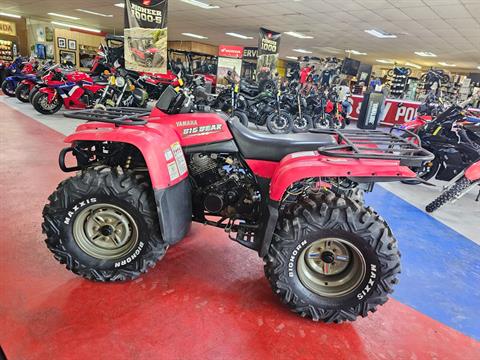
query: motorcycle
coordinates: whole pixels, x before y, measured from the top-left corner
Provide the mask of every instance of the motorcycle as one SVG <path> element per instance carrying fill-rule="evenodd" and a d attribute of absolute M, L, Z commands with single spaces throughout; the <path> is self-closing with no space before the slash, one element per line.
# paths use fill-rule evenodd
<path fill-rule="evenodd" d="M 313 121 L 311 116 L 307 112 L 307 107 L 308 107 L 306 98 L 301 94 L 299 86 L 291 92 L 285 92 L 282 96 L 280 100 L 282 108 L 288 112 L 292 117 L 293 127 L 292 125 L 292 130 L 294 133 L 307 132 L 311 129 L 313 125 Z"/>
<path fill-rule="evenodd" d="M 32 104 L 36 110 L 42 114 L 53 114 L 59 111 L 63 106 L 67 109 L 84 109 L 93 106 L 97 97 L 99 96 L 101 89 L 105 88 L 107 82 L 102 82 L 94 83 L 94 80 L 86 73 L 75 71 L 69 74 L 68 76 L 57 70 L 56 75 L 59 80 L 49 81 L 46 86 L 39 89 L 32 99 Z"/>
<path fill-rule="evenodd" d="M 23 80 L 29 78 L 35 78 L 35 73 L 38 66 L 38 62 L 32 60 L 28 61 L 24 58 L 18 56 L 6 69 L 9 76 L 6 77 L 2 83 L 1 87 L 4 94 L 10 97 L 15 97 L 15 91 L 19 83 Z"/>
<path fill-rule="evenodd" d="M 49 72 L 53 65 L 53 60 L 48 60 L 34 76 L 28 77 L 24 79 L 20 82 L 16 88 L 15 93 L 15 97 L 22 102 L 28 103 L 30 98 L 30 93 L 35 86 L 40 85 L 44 76 Z"/>
<path fill-rule="evenodd" d="M 101 96 L 95 101 L 95 108 L 116 107 L 146 107 L 148 100 L 148 95 L 146 91 L 139 86 L 139 79 L 143 78 L 138 76 L 138 75 L 121 68 L 116 70 L 116 74 L 110 74 L 106 87 L 100 90 Z"/>
<path fill-rule="evenodd" d="M 291 132 L 293 127 L 293 123 L 291 115 L 286 111 L 280 107 L 280 98 L 281 92 L 277 91 L 273 94 L 269 92 L 262 92 L 255 96 L 251 96 L 244 92 L 241 86 L 237 101 L 237 109 L 245 113 L 250 122 L 252 122 L 258 126 L 266 126 L 269 132 L 276 134 L 286 134 Z"/>

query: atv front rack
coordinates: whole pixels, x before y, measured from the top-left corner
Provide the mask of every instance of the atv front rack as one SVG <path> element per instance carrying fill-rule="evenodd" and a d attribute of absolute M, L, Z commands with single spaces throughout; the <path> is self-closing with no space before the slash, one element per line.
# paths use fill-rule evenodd
<path fill-rule="evenodd" d="M 369 159 L 399 160 L 401 165 L 411 167 L 422 167 L 425 162 L 433 160 L 434 155 L 420 146 L 421 142 L 417 135 L 407 130 L 399 128 L 393 128 L 388 132 L 378 130 L 336 129 L 314 129 L 310 132 L 334 135 L 337 140 L 337 144 L 331 145 L 326 145 L 318 148 L 319 153 L 323 155 L 334 157 Z M 395 130 L 401 131 L 409 137 L 414 138 L 416 143 L 392 133 Z"/>
<path fill-rule="evenodd" d="M 65 117 L 83 120 L 116 124 L 116 126 L 125 125 L 131 126 L 136 125 L 145 125 L 148 121 L 144 118 L 149 115 L 150 111 L 140 108 L 118 107 L 112 107 L 114 108 L 98 109 L 94 109 L 71 111 L 64 113 Z"/>

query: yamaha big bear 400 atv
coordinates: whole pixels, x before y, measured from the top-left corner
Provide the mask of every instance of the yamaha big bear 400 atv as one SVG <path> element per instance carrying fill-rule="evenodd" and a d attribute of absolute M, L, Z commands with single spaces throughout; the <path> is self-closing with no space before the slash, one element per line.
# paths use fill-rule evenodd
<path fill-rule="evenodd" d="M 387 301 L 387 295 L 392 292 L 400 269 L 400 257 L 395 238 L 385 221 L 372 209 L 363 204 L 355 189 L 370 189 L 375 181 L 395 181 L 416 177 L 409 167 L 431 160 L 433 156 L 422 148 L 395 135 L 378 131 L 340 130 L 323 130 L 313 133 L 280 136 L 257 133 L 243 126 L 236 118 L 230 119 L 222 114 L 185 112 L 190 99 L 183 93 L 168 87 L 150 114 L 141 109 L 122 108 L 98 109 L 71 112 L 68 116 L 89 120 L 64 140 L 71 145 L 61 151 L 59 161 L 63 171 L 77 171 L 76 175 L 60 183 L 43 212 L 47 246 L 58 260 L 73 272 L 90 280 L 103 281 L 122 281 L 139 277 L 164 256 L 168 248 L 182 240 L 189 230 L 192 221 L 224 228 L 231 239 L 257 252 L 264 259 L 266 275 L 275 293 L 294 311 L 306 317 L 327 322 L 339 322 L 366 315 Z M 68 168 L 64 158 L 70 153 L 76 157 L 77 165 Z"/>

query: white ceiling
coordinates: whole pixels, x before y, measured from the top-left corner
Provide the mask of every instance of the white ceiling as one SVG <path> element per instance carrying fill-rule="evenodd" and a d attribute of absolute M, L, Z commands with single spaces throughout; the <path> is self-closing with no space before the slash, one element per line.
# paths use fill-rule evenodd
<path fill-rule="evenodd" d="M 301 48 L 309 50 L 319 56 L 344 56 L 344 50 L 352 49 L 368 53 L 368 56 L 356 56 L 360 60 L 373 63 L 378 59 L 391 59 L 401 62 L 407 61 L 426 66 L 439 66 L 438 62 L 456 63 L 458 69 L 478 70 L 480 63 L 480 0 L 292 0 L 201 0 L 221 8 L 207 10 L 184 3 L 179 0 L 169 0 L 169 40 L 194 40 L 180 34 L 184 31 L 208 36 L 208 40 L 201 41 L 213 44 L 232 44 L 255 46 L 259 26 L 263 26 L 275 31 L 296 31 L 311 35 L 314 39 L 299 39 L 284 35 L 281 44 L 281 56 L 298 56 L 292 49 Z M 121 32 L 123 28 L 123 9 L 112 6 L 122 0 L 0 0 L 0 9 L 4 11 L 76 24 L 94 26 L 103 30 Z M 378 39 L 364 32 L 365 29 L 379 29 L 398 35 L 397 39 Z M 74 11 L 79 8 L 115 15 L 112 19 Z M 55 12 L 82 18 L 75 21 L 50 17 L 46 12 Z M 227 36 L 224 32 L 235 32 L 254 37 L 254 40 L 243 40 Z M 424 58 L 414 55 L 414 51 L 428 51 L 437 54 L 437 58 Z M 338 48 L 339 54 L 332 53 Z"/>

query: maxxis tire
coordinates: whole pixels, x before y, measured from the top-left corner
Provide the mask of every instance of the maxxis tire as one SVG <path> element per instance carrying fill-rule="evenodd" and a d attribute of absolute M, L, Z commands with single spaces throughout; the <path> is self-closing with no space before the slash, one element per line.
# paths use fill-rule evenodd
<path fill-rule="evenodd" d="M 105 166 L 98 166 L 84 171 L 60 183 L 57 189 L 49 198 L 49 203 L 44 207 L 43 214 L 44 221 L 42 225 L 43 232 L 47 235 L 46 244 L 57 260 L 72 272 L 87 279 L 104 282 L 122 281 L 136 278 L 149 269 L 155 266 L 156 262 L 164 256 L 168 247 L 162 240 L 155 201 L 151 187 L 146 181 L 137 178 L 130 173 L 125 173 L 120 169 L 115 169 Z M 76 217 L 84 210 L 94 202 L 112 204 L 124 210 L 133 218 L 138 230 L 138 240 L 133 248 L 119 258 L 111 259 L 100 259 L 89 255 L 79 247 L 78 241 L 74 238 L 73 230 Z"/>
<path fill-rule="evenodd" d="M 248 128 L 249 122 L 248 117 L 244 112 L 239 110 L 235 110 L 233 116 L 239 117 L 238 118 L 242 124 L 243 125 Z"/>
<path fill-rule="evenodd" d="M 376 311 L 377 306 L 385 303 L 388 299 L 388 294 L 393 292 L 393 286 L 398 282 L 396 277 L 400 270 L 400 255 L 396 245 L 396 241 L 385 221 L 371 209 L 329 191 L 312 192 L 287 209 L 284 217 L 279 219 L 268 254 L 265 258 L 265 274 L 271 285 L 273 290 L 292 311 L 316 321 L 331 322 L 353 321 L 359 316 L 366 317 L 368 313 Z M 300 280 L 297 270 L 297 262 L 303 250 L 317 239 L 334 236 L 343 237 L 360 249 L 364 257 L 367 269 L 358 286 L 342 297 L 329 297 L 321 296 L 308 289 Z"/>
<path fill-rule="evenodd" d="M 59 98 L 57 106 L 52 109 L 48 110 L 43 108 L 40 104 L 41 97 L 44 96 L 49 96 L 46 94 L 41 92 L 37 92 L 33 97 L 32 100 L 32 104 L 35 109 L 36 110 L 40 113 L 45 115 L 49 115 L 53 114 L 57 112 L 62 108 L 63 104 L 63 103 Z"/>
<path fill-rule="evenodd" d="M 287 121 L 287 123 L 285 127 L 281 129 L 277 128 L 274 123 L 277 116 L 279 116 L 276 111 L 266 117 L 266 126 L 269 132 L 273 134 L 287 134 L 291 132 L 293 127 L 293 123 L 291 115 L 287 112 L 283 110 L 281 110 L 281 116 L 283 116 Z"/>
<path fill-rule="evenodd" d="M 439 209 L 439 208 L 455 199 L 455 198 L 472 185 L 472 182 L 467 179 L 468 178 L 463 177 L 451 187 L 451 188 L 444 192 L 433 201 L 427 205 L 425 209 L 429 213 L 431 213 Z"/>
<path fill-rule="evenodd" d="M 2 83 L 1 88 L 3 92 L 6 96 L 13 97 L 15 97 L 15 89 L 12 89 L 12 87 L 8 85 L 13 85 L 10 81 L 4 80 Z"/>
<path fill-rule="evenodd" d="M 295 133 L 304 133 L 309 131 L 313 126 L 313 121 L 311 116 L 306 114 L 303 114 L 302 116 L 304 121 L 306 122 L 306 126 L 302 127 L 297 127 L 295 124 L 295 118 L 293 121 L 292 132 Z"/>
<path fill-rule="evenodd" d="M 20 101 L 24 103 L 28 103 L 29 101 L 29 96 L 30 92 L 29 85 L 27 84 L 22 84 L 22 83 L 18 85 L 15 91 L 15 97 Z"/>

